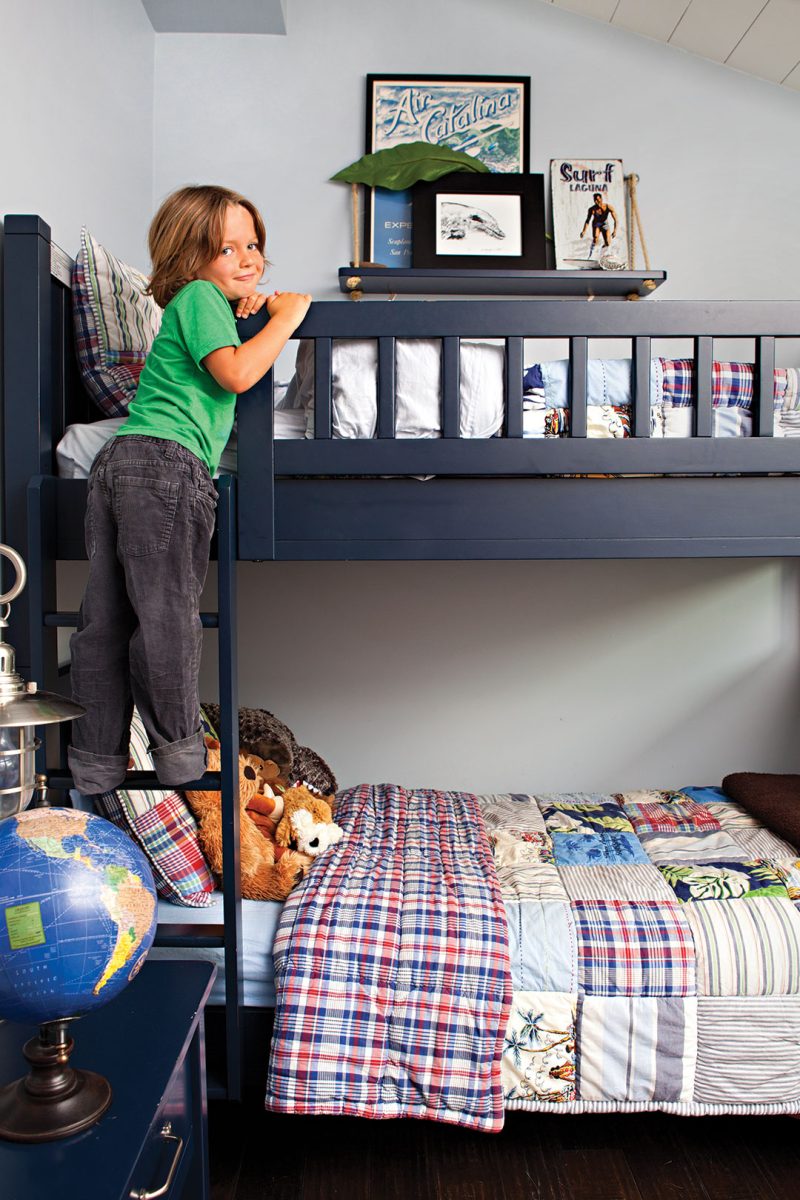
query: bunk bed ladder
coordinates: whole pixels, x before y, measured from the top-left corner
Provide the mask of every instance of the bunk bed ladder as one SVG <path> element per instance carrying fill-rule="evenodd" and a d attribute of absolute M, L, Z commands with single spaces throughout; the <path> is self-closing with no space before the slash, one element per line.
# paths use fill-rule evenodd
<path fill-rule="evenodd" d="M 228 475 L 218 478 L 217 540 L 218 544 L 218 613 L 201 613 L 203 628 L 218 628 L 218 640 L 221 764 L 220 772 L 207 772 L 201 780 L 187 782 L 186 789 L 220 788 L 222 795 L 223 874 L 226 884 L 223 894 L 223 925 L 169 924 L 169 933 L 157 933 L 155 945 L 165 947 L 224 948 L 225 969 L 225 1061 L 223 1081 L 211 1075 L 208 1082 L 209 1097 L 240 1100 L 242 1085 L 243 1002 L 241 900 L 238 787 L 238 693 L 236 567 L 236 481 Z M 28 522 L 27 561 L 29 581 L 30 657 L 33 677 L 51 687 L 57 673 L 57 628 L 76 628 L 78 613 L 58 610 L 55 566 L 57 521 L 55 477 L 42 475 L 31 480 L 28 490 Z M 73 786 L 71 776 L 60 767 L 47 771 L 47 761 L 56 757 L 45 742 L 37 752 L 37 771 L 47 772 L 50 788 L 67 791 Z M 129 772 L 127 787 L 158 790 L 158 779 L 153 772 Z M 58 763 L 65 763 L 69 726 L 60 725 L 47 732 L 59 736 Z"/>

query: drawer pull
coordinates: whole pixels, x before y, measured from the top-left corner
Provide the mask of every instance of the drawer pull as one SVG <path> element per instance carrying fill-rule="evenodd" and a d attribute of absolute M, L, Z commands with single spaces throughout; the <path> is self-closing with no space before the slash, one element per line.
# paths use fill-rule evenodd
<path fill-rule="evenodd" d="M 171 1186 L 180 1161 L 184 1143 L 182 1138 L 172 1134 L 172 1127 L 170 1122 L 166 1122 L 161 1131 L 161 1137 L 166 1141 L 171 1141 L 176 1143 L 175 1151 L 166 1180 L 161 1187 L 156 1190 L 151 1191 L 143 1188 L 129 1193 L 131 1200 L 157 1200 L 168 1192 Z"/>

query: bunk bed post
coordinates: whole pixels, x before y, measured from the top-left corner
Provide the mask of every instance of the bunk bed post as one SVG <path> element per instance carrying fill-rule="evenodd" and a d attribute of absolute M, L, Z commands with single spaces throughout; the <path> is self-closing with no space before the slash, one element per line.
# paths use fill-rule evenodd
<path fill-rule="evenodd" d="M 569 364 L 570 438 L 585 439 L 587 435 L 588 350 L 588 338 L 584 336 L 572 336 L 569 340 L 570 345 Z"/>
<path fill-rule="evenodd" d="M 506 338 L 505 371 L 504 383 L 506 406 L 504 433 L 507 438 L 521 438 L 523 434 L 523 387 L 524 365 L 524 338 L 517 336 Z"/>
<path fill-rule="evenodd" d="M 709 438 L 713 436 L 713 338 L 709 336 L 702 336 L 694 338 L 694 368 L 695 436 L 699 438 Z"/>
<path fill-rule="evenodd" d="M 329 338 L 316 338 L 314 342 L 314 435 L 316 439 L 332 439 L 332 366 L 333 340 Z"/>
<path fill-rule="evenodd" d="M 55 377 L 54 352 L 64 349 L 54 345 L 56 328 L 61 331 L 63 326 L 53 318 L 55 300 L 51 284 L 51 228 L 36 215 L 7 215 L 4 224 L 3 338 L 4 349 L 3 462 L 3 540 L 22 553 L 28 544 L 26 491 L 30 479 L 52 472 L 54 390 L 62 382 Z M 31 605 L 32 587 L 28 587 L 13 606 L 8 637 L 16 649 L 18 669 L 25 675 L 31 668 Z M 40 600 L 44 608 L 55 608 L 55 572 L 48 570 L 41 580 L 47 590 Z"/>
<path fill-rule="evenodd" d="M 218 479 L 218 597 L 219 631 L 218 637 L 220 714 L 218 734 L 220 739 L 223 873 L 224 885 L 223 897 L 225 994 L 226 1097 L 235 1100 L 241 1099 L 243 986 L 241 949 L 242 937 L 239 823 L 237 609 L 236 578 L 236 533 L 235 480 L 228 475 Z"/>
<path fill-rule="evenodd" d="M 253 388 L 239 396 L 237 406 L 238 518 L 236 524 L 239 539 L 232 546 L 233 557 L 253 562 L 275 559 L 275 532 L 274 523 L 275 501 L 274 429 L 273 412 L 274 396 L 273 373 L 271 369 Z M 268 316 L 265 308 L 248 319 L 237 321 L 237 328 L 242 341 L 248 340 L 265 326 Z"/>
<path fill-rule="evenodd" d="M 378 342 L 378 401 L 377 434 L 378 438 L 394 438 L 395 434 L 396 387 L 395 354 L 395 337 L 379 337 Z"/>
<path fill-rule="evenodd" d="M 55 611 L 57 590 L 56 577 L 56 479 L 51 476 L 37 476 L 30 481 L 27 491 L 27 537 L 24 550 L 28 574 L 27 590 L 28 596 L 27 614 L 30 634 L 30 651 L 29 668 L 31 676 L 44 689 L 57 692 L 59 688 L 58 667 L 58 631 L 55 625 L 46 626 L 45 613 Z M 55 756 L 56 765 L 66 760 L 66 751 L 71 726 L 69 722 L 45 728 L 42 744 L 36 752 L 37 771 L 47 773 L 50 739 L 58 738 L 59 752 Z"/>
<path fill-rule="evenodd" d="M 638 336 L 633 339 L 634 344 L 632 380 L 633 412 L 633 433 L 636 438 L 649 438 L 651 434 L 651 361 L 652 349 L 651 338 L 644 336 Z"/>
<path fill-rule="evenodd" d="M 761 437 L 774 437 L 774 376 L 776 360 L 775 345 L 775 338 L 762 336 L 756 339 L 756 350 L 755 361 L 756 369 L 754 387 L 754 434 Z"/>
<path fill-rule="evenodd" d="M 442 342 L 441 362 L 442 382 L 441 386 L 442 406 L 442 437 L 447 438 L 457 438 L 460 434 L 460 339 L 456 337 L 443 337 Z"/>

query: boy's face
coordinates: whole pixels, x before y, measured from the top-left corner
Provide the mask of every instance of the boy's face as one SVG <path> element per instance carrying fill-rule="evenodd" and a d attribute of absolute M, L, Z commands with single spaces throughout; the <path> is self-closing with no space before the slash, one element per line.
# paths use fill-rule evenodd
<path fill-rule="evenodd" d="M 252 215 L 244 206 L 236 204 L 228 207 L 224 223 L 223 242 L 220 254 L 198 272 L 198 278 L 215 283 L 229 300 L 234 301 L 247 297 L 255 291 L 264 270 L 264 258 L 258 248 L 258 242 Z"/>

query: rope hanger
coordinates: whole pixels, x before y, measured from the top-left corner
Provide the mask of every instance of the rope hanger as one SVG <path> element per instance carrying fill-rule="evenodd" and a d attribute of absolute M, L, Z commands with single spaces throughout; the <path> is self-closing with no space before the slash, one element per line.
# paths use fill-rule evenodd
<path fill-rule="evenodd" d="M 628 262 L 630 270 L 636 270 L 636 233 L 638 233 L 644 259 L 645 270 L 651 270 L 647 247 L 644 235 L 637 197 L 637 184 L 640 176 L 632 173 L 624 177 L 628 195 L 629 214 L 628 229 Z"/>

